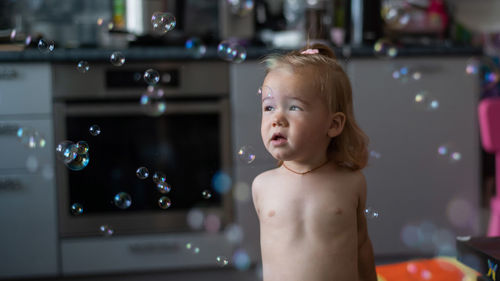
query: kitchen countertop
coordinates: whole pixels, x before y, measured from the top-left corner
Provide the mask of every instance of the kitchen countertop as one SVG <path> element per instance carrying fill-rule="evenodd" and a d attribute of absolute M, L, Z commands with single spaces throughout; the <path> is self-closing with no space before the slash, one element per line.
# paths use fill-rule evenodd
<path fill-rule="evenodd" d="M 108 61 L 110 56 L 114 51 L 118 51 L 122 52 L 128 62 L 168 60 L 218 60 L 217 51 L 216 46 L 207 47 L 207 53 L 201 58 L 197 58 L 182 47 L 133 47 L 121 50 L 111 49 L 90 48 L 60 49 L 56 48 L 53 52 L 46 54 L 42 53 L 37 49 L 29 49 L 21 51 L 0 51 L 0 62 L 77 62 L 81 60 L 92 61 Z M 400 48 L 398 51 L 398 57 L 439 56 L 474 56 L 483 54 L 481 48 L 466 46 L 443 46 L 419 46 Z M 338 57 L 375 57 L 372 46 L 368 46 L 335 48 L 334 50 Z M 263 47 L 247 47 L 247 60 L 261 59 L 266 55 L 272 53 L 282 53 L 288 51 L 283 49 L 275 49 Z"/>

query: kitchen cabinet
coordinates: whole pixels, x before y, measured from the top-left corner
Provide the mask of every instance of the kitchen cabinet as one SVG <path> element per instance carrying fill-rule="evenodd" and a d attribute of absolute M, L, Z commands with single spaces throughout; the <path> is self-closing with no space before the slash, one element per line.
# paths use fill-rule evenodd
<path fill-rule="evenodd" d="M 52 88 L 50 64 L 46 63 L 26 64 L 13 63 L 0 65 L 0 144 L 2 155 L 0 159 L 0 278 L 51 276 L 57 275 L 58 269 L 58 248 L 55 183 L 54 184 L 53 133 L 51 110 L 51 94 Z M 45 138 L 45 143 L 44 147 L 29 148 L 21 143 L 16 136 L 16 131 L 18 127 L 34 129 Z"/>
<path fill-rule="evenodd" d="M 364 170 L 368 185 L 368 206 L 379 212 L 379 218 L 369 220 L 369 231 L 376 255 L 383 256 L 429 254 L 454 254 L 455 235 L 478 235 L 482 226 L 479 220 L 480 168 L 480 149 L 478 125 L 476 110 L 479 97 L 479 82 L 477 76 L 470 76 L 465 73 L 467 57 L 425 58 L 398 58 L 394 60 L 368 59 L 353 59 L 348 66 L 348 71 L 353 87 L 356 119 L 370 138 L 370 149 L 372 153 L 368 167 Z M 406 67 L 409 71 L 408 79 L 394 79 L 394 71 Z M 423 96 L 416 96 L 423 91 L 427 93 L 422 105 L 415 102 Z M 411 77 L 412 72 L 419 72 L 418 81 Z M 429 239 L 440 245 L 436 248 Z M 434 236 L 424 241 L 431 232 Z M 412 238 L 421 239 L 415 242 Z"/>

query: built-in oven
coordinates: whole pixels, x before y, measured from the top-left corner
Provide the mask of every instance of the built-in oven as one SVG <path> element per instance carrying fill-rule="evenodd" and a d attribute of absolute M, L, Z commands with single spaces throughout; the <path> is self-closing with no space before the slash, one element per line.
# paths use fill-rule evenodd
<path fill-rule="evenodd" d="M 233 221 L 233 211 L 231 191 L 231 159 L 228 66 L 225 62 L 199 62 L 131 63 L 118 67 L 101 63 L 90 64 L 90 71 L 84 74 L 77 72 L 74 65 L 64 64 L 54 65 L 54 100 L 55 140 L 56 144 L 66 141 L 77 143 L 83 140 L 88 146 L 86 167 L 74 169 L 61 159 L 56 164 L 56 176 L 59 204 L 59 232 L 62 239 L 67 241 L 108 236 L 125 238 L 164 234 L 179 237 L 183 234 L 207 233 L 206 225 L 196 227 L 189 221 L 193 211 L 216 219 L 217 227 L 207 230 L 212 233 L 223 230 L 224 226 Z M 158 74 L 158 83 L 153 87 L 146 84 L 143 79 L 146 69 L 155 69 Z M 187 240 L 180 239 L 176 242 L 169 241 L 168 248 L 174 252 L 179 250 Z M 127 245 L 130 252 L 145 246 Z M 148 170 L 148 174 L 138 171 L 142 166 Z"/>

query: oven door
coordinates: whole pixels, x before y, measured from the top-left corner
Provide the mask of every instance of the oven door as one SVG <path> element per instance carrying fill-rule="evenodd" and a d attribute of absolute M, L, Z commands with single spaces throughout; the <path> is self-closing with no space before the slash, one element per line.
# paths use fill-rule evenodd
<path fill-rule="evenodd" d="M 159 116 L 149 114 L 149 109 L 136 102 L 55 102 L 55 139 L 57 144 L 67 139 L 73 142 L 86 141 L 89 146 L 89 163 L 83 170 L 75 171 L 68 169 L 62 161 L 58 161 L 56 167 L 56 177 L 58 188 L 61 237 L 76 237 L 100 235 L 100 226 L 107 225 L 113 228 L 115 235 L 196 231 L 188 226 L 187 215 L 192 208 L 199 208 L 206 213 L 218 215 L 222 227 L 233 220 L 232 203 L 230 191 L 222 194 L 214 191 L 215 176 L 223 175 L 226 180 L 231 178 L 231 160 L 229 124 L 229 101 L 225 98 L 182 100 L 167 101 L 165 112 Z M 167 183 L 171 185 L 171 191 L 166 194 L 160 193 L 152 179 L 153 175 L 157 170 L 165 174 Z M 113 197 L 120 192 L 125 192 L 130 195 L 132 204 L 126 209 L 118 208 L 113 202 Z M 166 209 L 159 208 L 158 199 L 163 196 L 170 198 L 172 205 Z M 138 178 L 135 171 L 140 167 L 146 167 L 149 171 L 149 177 L 145 179 Z M 83 208 L 82 215 L 72 215 L 71 204 L 79 203 Z M 98 125 L 102 132 L 94 137 L 88 132 L 91 125 Z M 213 195 L 208 199 L 201 194 L 207 189 Z"/>

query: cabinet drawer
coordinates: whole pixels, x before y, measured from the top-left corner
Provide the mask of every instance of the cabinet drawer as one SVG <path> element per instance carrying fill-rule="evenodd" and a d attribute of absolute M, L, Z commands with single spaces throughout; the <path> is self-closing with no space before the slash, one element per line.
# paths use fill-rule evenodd
<path fill-rule="evenodd" d="M 5 64 L 0 64 L 0 115 L 25 114 L 30 114 L 51 113 L 51 93 L 52 89 L 51 84 L 51 68 L 48 63 L 28 64 Z"/>
<path fill-rule="evenodd" d="M 0 174 L 0 224 L 1 228 L 0 235 L 0 279 L 11 277 L 45 276 L 50 275 L 54 277 L 57 273 L 57 242 L 56 199 L 54 179 L 47 179 L 42 176 L 24 173 L 16 174 Z"/>
<path fill-rule="evenodd" d="M 43 120 L 11 120 L 5 121 L 0 118 L 0 146 L 2 149 L 2 157 L 0 157 L 0 170 L 25 170 L 27 167 L 27 162 L 30 159 L 35 159 L 39 166 L 47 164 L 51 164 L 52 166 L 55 147 L 53 143 L 53 133 L 51 120 L 47 119 Z M 18 127 L 26 128 L 30 128 L 37 131 L 45 140 L 45 146 L 43 147 L 30 148 L 21 142 L 20 138 L 17 137 L 16 132 Z"/>

